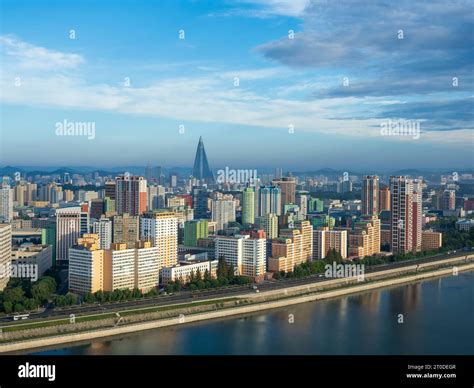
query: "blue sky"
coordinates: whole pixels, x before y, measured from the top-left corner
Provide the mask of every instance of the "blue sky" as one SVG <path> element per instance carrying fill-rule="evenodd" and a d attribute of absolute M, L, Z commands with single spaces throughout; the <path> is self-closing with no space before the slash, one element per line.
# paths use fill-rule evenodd
<path fill-rule="evenodd" d="M 391 1 L 365 2 L 325 0 L 123 1 L 41 1 L 2 0 L 0 42 L 2 103 L 0 165 L 75 166 L 91 165 L 105 167 L 153 164 L 168 166 L 191 166 L 199 135 L 203 136 L 211 167 L 284 167 L 290 169 L 315 169 L 323 167 L 369 169 L 376 167 L 384 169 L 442 167 L 470 168 L 474 166 L 473 107 L 473 5 L 468 1 Z M 55 124 L 62 121 L 95 123 L 95 136 L 56 136 Z M 383 136 L 380 127 L 389 121 L 403 125 L 419 123 L 420 136 Z M 75 39 L 70 39 L 70 30 L 75 32 Z"/>

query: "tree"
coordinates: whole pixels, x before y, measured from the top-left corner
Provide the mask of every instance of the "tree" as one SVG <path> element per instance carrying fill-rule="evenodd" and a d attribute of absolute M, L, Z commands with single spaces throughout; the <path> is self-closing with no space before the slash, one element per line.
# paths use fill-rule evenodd
<path fill-rule="evenodd" d="M 136 288 L 134 288 L 132 294 L 134 299 L 135 298 L 141 298 L 143 295 L 142 291 L 140 289 Z"/>
<path fill-rule="evenodd" d="M 76 294 L 68 292 L 65 296 L 66 303 L 69 305 L 72 305 L 77 304 L 78 296 Z"/>
<path fill-rule="evenodd" d="M 24 294 L 25 294 L 22 288 L 20 287 L 16 287 L 12 288 L 6 288 L 3 293 L 3 298 L 4 302 L 11 302 L 12 304 L 13 305 L 23 300 L 24 298 Z"/>
<path fill-rule="evenodd" d="M 195 283 L 198 289 L 203 289 L 205 288 L 205 284 L 204 281 L 200 280 Z"/>
<path fill-rule="evenodd" d="M 205 272 L 204 273 L 204 281 L 208 282 L 209 281 L 212 279 L 208 269 L 206 268 Z"/>
<path fill-rule="evenodd" d="M 37 301 L 33 298 L 29 298 L 25 300 L 25 304 L 24 305 L 26 310 L 30 311 L 35 310 L 39 307 L 38 306 Z"/>
<path fill-rule="evenodd" d="M 91 293 L 86 293 L 84 297 L 84 302 L 87 303 L 94 303 L 96 301 L 95 296 Z"/>
<path fill-rule="evenodd" d="M 158 295 L 158 293 L 156 289 L 154 288 L 153 288 L 147 292 L 146 295 L 146 296 L 153 297 Z"/>
<path fill-rule="evenodd" d="M 55 306 L 59 307 L 63 307 L 67 305 L 67 301 L 66 297 L 62 295 L 59 295 L 54 298 L 54 302 Z"/>
<path fill-rule="evenodd" d="M 12 313 L 13 309 L 13 305 L 11 301 L 6 301 L 4 302 L 3 303 L 3 308 L 6 314 L 8 314 Z"/>
<path fill-rule="evenodd" d="M 228 267 L 224 257 L 222 256 L 221 256 L 218 261 L 217 276 L 219 278 L 227 278 L 228 274 Z"/>
<path fill-rule="evenodd" d="M 202 281 L 202 275 L 200 269 L 198 268 L 196 272 L 196 280 L 197 282 Z"/>
<path fill-rule="evenodd" d="M 21 303 L 15 303 L 14 308 L 14 312 L 23 312 L 25 310 L 23 304 Z"/>
<path fill-rule="evenodd" d="M 234 264 L 230 264 L 230 266 L 228 268 L 227 278 L 230 284 L 231 282 L 231 285 L 235 277 L 235 269 L 233 265 Z"/>
<path fill-rule="evenodd" d="M 98 290 L 100 291 L 95 292 L 94 297 L 95 295 L 95 298 L 99 303 L 103 303 L 105 300 L 104 292 L 102 290 Z"/>

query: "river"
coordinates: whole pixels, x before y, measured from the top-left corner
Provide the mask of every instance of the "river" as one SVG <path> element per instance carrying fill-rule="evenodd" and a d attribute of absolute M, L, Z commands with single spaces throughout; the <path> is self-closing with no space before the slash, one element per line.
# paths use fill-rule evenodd
<path fill-rule="evenodd" d="M 300 354 L 329 355 L 389 355 L 474 354 L 474 271 L 443 277 L 406 285 L 346 296 L 335 299 L 307 303 L 245 316 L 187 324 L 141 332 L 127 336 L 110 338 L 38 351 L 31 353 L 45 355 L 145 355 L 154 354 L 177 355 L 292 355 Z"/>

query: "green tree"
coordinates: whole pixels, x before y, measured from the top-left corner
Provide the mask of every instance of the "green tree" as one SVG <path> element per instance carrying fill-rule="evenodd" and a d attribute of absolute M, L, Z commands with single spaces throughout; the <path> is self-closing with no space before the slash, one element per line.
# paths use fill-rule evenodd
<path fill-rule="evenodd" d="M 78 296 L 76 294 L 69 292 L 65 295 L 66 303 L 69 305 L 73 305 L 77 304 L 78 298 Z"/>
<path fill-rule="evenodd" d="M 133 291 L 133 298 L 137 299 L 142 297 L 143 295 L 142 291 L 140 289 L 136 288 L 134 288 Z"/>
<path fill-rule="evenodd" d="M 86 293 L 84 297 L 84 302 L 87 303 L 94 303 L 96 300 L 95 296 L 93 295 L 95 294 L 90 293 Z"/>
<path fill-rule="evenodd" d="M 24 305 L 26 310 L 31 311 L 35 310 L 38 308 L 38 304 L 35 298 L 29 298 L 25 300 L 25 304 Z"/>
<path fill-rule="evenodd" d="M 12 313 L 13 309 L 13 303 L 10 301 L 6 301 L 4 302 L 3 303 L 3 308 L 6 314 L 8 314 Z"/>
<path fill-rule="evenodd" d="M 202 275 L 200 269 L 198 268 L 196 272 L 196 282 L 202 281 Z"/>

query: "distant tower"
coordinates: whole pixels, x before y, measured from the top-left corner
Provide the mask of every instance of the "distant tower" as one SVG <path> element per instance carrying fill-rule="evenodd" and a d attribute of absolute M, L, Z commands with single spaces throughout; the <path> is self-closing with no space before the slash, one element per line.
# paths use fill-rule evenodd
<path fill-rule="evenodd" d="M 193 170 L 193 177 L 200 181 L 202 183 L 212 184 L 216 182 L 213 174 L 209 167 L 208 161 L 203 142 L 202 137 L 200 137 L 196 152 L 195 160 Z"/>

